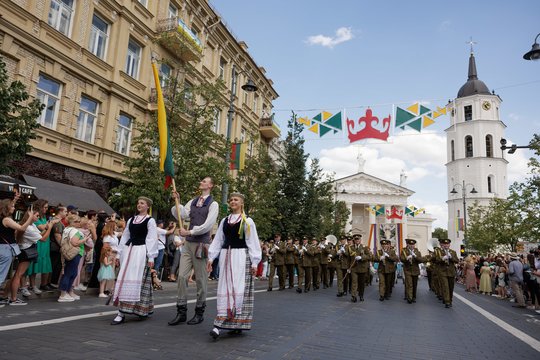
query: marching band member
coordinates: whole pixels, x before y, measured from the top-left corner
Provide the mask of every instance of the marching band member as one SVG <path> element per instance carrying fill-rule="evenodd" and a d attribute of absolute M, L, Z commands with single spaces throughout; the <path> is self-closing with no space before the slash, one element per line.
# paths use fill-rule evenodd
<path fill-rule="evenodd" d="M 386 239 L 382 239 L 380 242 L 382 249 L 378 250 L 375 255 L 375 259 L 378 263 L 379 285 L 379 301 L 389 300 L 391 295 L 391 291 L 394 282 L 393 277 L 395 270 L 396 263 L 398 262 L 398 258 L 395 252 L 391 251 L 390 241 Z"/>
<path fill-rule="evenodd" d="M 362 236 L 358 234 L 353 236 L 354 241 L 354 245 L 351 246 L 349 254 L 351 263 L 350 267 L 352 280 L 351 301 L 353 302 L 357 302 L 357 300 L 364 301 L 364 291 L 367 278 L 372 257 L 371 253 L 368 248 L 362 245 Z"/>
<path fill-rule="evenodd" d="M 444 303 L 446 308 L 452 308 L 453 290 L 455 281 L 456 271 L 455 265 L 459 262 L 456 252 L 450 248 L 451 239 L 440 239 L 439 241 L 441 248 L 435 248 L 435 261 L 438 266 L 438 272 L 439 284 L 441 288 Z"/>
<path fill-rule="evenodd" d="M 412 239 L 405 239 L 407 247 L 401 250 L 400 259 L 402 263 L 405 277 L 405 290 L 407 302 L 411 304 L 416 302 L 417 287 L 418 277 L 420 274 L 419 264 L 425 262 L 425 258 L 423 258 L 419 250 L 415 248 L 416 240 Z"/>

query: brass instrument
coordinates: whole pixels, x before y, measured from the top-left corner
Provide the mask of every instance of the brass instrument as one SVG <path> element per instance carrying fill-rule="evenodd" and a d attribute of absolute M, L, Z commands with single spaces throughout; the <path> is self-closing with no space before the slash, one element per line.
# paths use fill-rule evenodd
<path fill-rule="evenodd" d="M 433 238 L 429 239 L 426 245 L 428 251 L 430 252 L 434 252 L 435 248 L 439 248 L 440 247 L 439 242 L 440 241 L 436 238 Z"/>
<path fill-rule="evenodd" d="M 331 234 L 325 237 L 327 244 L 329 244 L 336 245 L 337 243 L 337 237 Z"/>

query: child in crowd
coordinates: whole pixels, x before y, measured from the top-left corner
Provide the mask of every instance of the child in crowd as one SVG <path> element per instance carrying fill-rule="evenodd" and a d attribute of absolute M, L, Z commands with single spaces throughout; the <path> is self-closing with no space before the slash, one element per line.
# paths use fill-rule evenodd
<path fill-rule="evenodd" d="M 114 282 L 115 276 L 114 270 L 112 264 L 114 260 L 114 257 L 112 249 L 110 246 L 104 245 L 101 252 L 100 261 L 100 268 L 97 275 L 97 278 L 100 283 L 100 290 L 99 297 L 108 297 L 105 293 L 107 286 L 109 281 Z"/>

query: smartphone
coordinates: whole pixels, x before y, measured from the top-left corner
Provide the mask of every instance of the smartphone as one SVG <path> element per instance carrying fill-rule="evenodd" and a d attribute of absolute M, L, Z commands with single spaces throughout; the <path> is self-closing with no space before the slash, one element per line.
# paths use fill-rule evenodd
<path fill-rule="evenodd" d="M 33 204 L 31 204 L 30 206 L 30 210 L 33 214 Z"/>

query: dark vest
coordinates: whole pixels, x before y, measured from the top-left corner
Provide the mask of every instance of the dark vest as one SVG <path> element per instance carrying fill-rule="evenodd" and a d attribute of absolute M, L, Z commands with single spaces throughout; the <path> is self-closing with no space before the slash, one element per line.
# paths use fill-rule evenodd
<path fill-rule="evenodd" d="M 223 226 L 224 238 L 225 238 L 223 243 L 222 248 L 248 248 L 245 240 L 245 236 L 242 238 L 240 238 L 238 233 L 240 228 L 241 220 L 234 224 L 228 224 L 228 217 L 224 222 Z"/>
<path fill-rule="evenodd" d="M 147 217 L 142 223 L 138 224 L 133 224 L 134 217 L 132 217 L 130 223 L 129 222 L 130 239 L 127 241 L 126 246 L 132 245 L 135 246 L 141 246 L 146 244 L 146 239 L 148 232 L 148 223 L 152 217 Z"/>
<path fill-rule="evenodd" d="M 213 201 L 212 196 L 208 196 L 201 207 L 197 207 L 196 205 L 200 197 L 197 197 L 192 200 L 190 208 L 190 221 L 189 230 L 191 230 L 194 226 L 198 226 L 204 224 L 207 218 L 209 212 L 209 208 Z M 206 233 L 198 235 L 188 236 L 186 237 L 186 241 L 190 242 L 201 243 L 209 243 L 211 230 Z"/>

